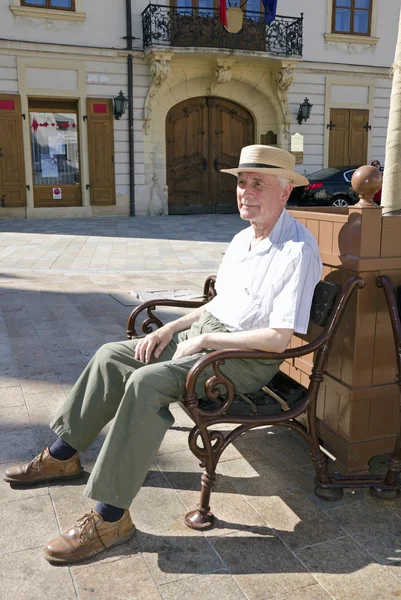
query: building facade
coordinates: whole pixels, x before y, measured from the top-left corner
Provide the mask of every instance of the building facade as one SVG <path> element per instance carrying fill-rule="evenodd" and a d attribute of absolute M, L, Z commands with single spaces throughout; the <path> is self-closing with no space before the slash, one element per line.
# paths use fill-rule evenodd
<path fill-rule="evenodd" d="M 169 3 L 92 0 L 4 0 L 0 7 L 0 218 L 84 217 L 110 215 L 186 214 L 235 211 L 234 178 L 220 173 L 220 169 L 236 165 L 241 147 L 249 143 L 267 143 L 295 152 L 298 170 L 306 175 L 325 166 L 358 165 L 376 157 L 383 165 L 391 88 L 390 68 L 394 57 L 401 0 L 278 0 L 277 18 L 266 25 L 260 0 L 247 0 L 240 10 L 232 0 L 226 30 L 218 20 L 218 0 L 185 0 Z M 118 119 L 113 101 L 121 90 L 130 102 L 130 108 Z M 306 97 L 312 106 L 309 118 L 301 122 L 299 111 Z M 131 25 L 126 22 L 131 10 Z"/>

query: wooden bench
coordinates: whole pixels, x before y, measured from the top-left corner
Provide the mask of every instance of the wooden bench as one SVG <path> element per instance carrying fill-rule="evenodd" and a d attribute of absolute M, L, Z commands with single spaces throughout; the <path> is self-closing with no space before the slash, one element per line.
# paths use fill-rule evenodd
<path fill-rule="evenodd" d="M 328 500 L 342 499 L 344 487 L 374 487 L 378 490 L 385 488 L 393 494 L 399 492 L 399 486 L 393 478 L 386 483 L 383 478 L 371 476 L 345 476 L 328 473 L 326 456 L 319 445 L 316 412 L 316 406 L 320 385 L 324 378 L 324 371 L 330 344 L 347 303 L 354 290 L 365 286 L 361 277 L 352 277 L 342 287 L 322 280 L 316 287 L 312 303 L 310 322 L 317 325 L 318 334 L 315 340 L 303 346 L 289 349 L 280 354 L 253 350 L 242 350 L 234 349 L 213 351 L 201 357 L 188 373 L 183 405 L 195 424 L 189 435 L 189 447 L 204 469 L 201 479 L 201 497 L 198 507 L 186 515 L 185 522 L 191 528 L 201 530 L 211 527 L 215 521 L 209 505 L 211 492 L 216 480 L 216 467 L 223 452 L 238 436 L 254 428 L 269 425 L 284 426 L 298 432 L 309 443 L 311 460 L 316 472 L 316 483 L 315 492 L 318 496 Z M 285 360 L 307 355 L 314 352 L 314 364 L 307 390 L 280 371 L 259 394 L 236 394 L 233 384 L 224 375 L 218 367 L 227 360 L 245 358 Z M 168 307 L 195 308 L 207 303 L 215 294 L 214 286 L 215 276 L 206 278 L 202 296 L 199 301 L 153 300 L 143 303 L 132 312 L 127 322 L 127 338 L 131 339 L 137 336 L 135 325 L 137 318 L 144 310 L 148 315 L 141 325 L 142 333 L 150 333 L 154 327 L 159 327 L 163 324 L 153 311 L 158 307 Z M 200 373 L 211 364 L 214 375 L 205 383 L 205 398 L 199 398 L 195 392 L 196 381 Z M 237 425 L 231 431 L 219 431 L 211 428 L 226 423 Z M 304 423 L 299 420 L 300 415 L 304 415 Z"/>

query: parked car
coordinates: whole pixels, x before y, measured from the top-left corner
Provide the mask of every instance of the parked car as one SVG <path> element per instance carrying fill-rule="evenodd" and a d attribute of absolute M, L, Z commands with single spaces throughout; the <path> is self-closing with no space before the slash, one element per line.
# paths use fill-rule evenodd
<path fill-rule="evenodd" d="M 351 187 L 351 178 L 358 166 L 345 166 L 347 167 L 327 168 L 315 172 L 307 176 L 310 182 L 307 186 L 294 188 L 287 203 L 288 206 L 331 206 L 344 207 L 355 204 L 358 200 L 358 196 Z"/>

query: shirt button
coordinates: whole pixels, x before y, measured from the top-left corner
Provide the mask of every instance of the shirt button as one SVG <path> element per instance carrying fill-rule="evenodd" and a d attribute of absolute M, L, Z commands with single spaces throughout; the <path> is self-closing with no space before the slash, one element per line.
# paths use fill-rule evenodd
<path fill-rule="evenodd" d="M 245 293 L 249 295 L 249 291 L 246 287 L 245 289 Z"/>

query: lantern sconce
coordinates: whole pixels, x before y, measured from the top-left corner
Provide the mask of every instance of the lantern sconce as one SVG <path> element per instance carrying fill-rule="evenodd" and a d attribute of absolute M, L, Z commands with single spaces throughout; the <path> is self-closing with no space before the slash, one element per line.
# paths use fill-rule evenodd
<path fill-rule="evenodd" d="M 300 125 L 303 121 L 307 121 L 310 118 L 313 106 L 306 97 L 304 101 L 301 105 L 300 103 L 297 116 L 297 120 Z"/>
<path fill-rule="evenodd" d="M 128 105 L 128 100 L 125 96 L 121 90 L 118 95 L 114 98 L 113 99 L 113 115 L 115 120 L 119 120 L 125 113 Z"/>

